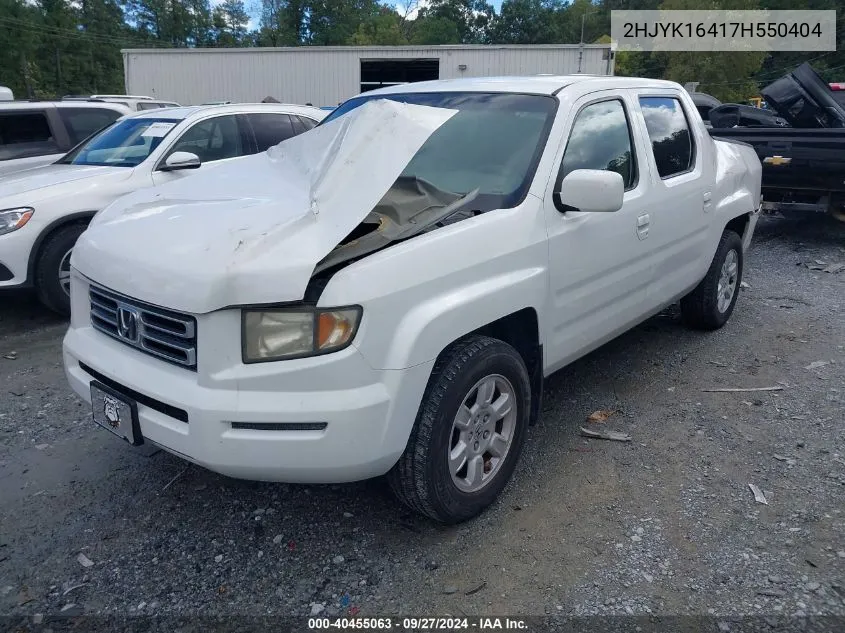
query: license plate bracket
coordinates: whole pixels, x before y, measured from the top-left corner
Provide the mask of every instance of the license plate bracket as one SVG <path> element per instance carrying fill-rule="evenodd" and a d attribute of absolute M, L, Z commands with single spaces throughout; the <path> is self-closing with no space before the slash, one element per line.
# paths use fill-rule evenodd
<path fill-rule="evenodd" d="M 140 426 L 138 418 L 137 403 L 123 394 L 97 381 L 92 381 L 90 384 L 93 419 L 95 423 L 135 446 L 143 445 L 144 441 L 140 431 Z"/>

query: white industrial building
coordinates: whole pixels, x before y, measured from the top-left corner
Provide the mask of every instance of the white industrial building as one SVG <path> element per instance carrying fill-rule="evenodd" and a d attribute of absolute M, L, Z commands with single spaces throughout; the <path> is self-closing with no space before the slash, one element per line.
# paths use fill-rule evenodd
<path fill-rule="evenodd" d="M 614 68 L 614 54 L 610 44 L 528 45 L 522 46 L 472 45 L 374 47 L 319 47 L 196 49 L 123 49 L 126 93 L 151 96 L 190 105 L 216 101 L 255 102 L 269 96 L 288 103 L 311 103 L 316 106 L 332 106 L 358 94 L 381 86 L 407 82 L 460 77 L 580 73 L 612 76 Z"/>

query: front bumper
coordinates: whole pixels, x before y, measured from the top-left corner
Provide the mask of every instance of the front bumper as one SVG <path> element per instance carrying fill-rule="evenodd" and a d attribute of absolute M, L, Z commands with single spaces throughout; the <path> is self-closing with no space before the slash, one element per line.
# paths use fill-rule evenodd
<path fill-rule="evenodd" d="M 0 236 L 0 288 L 8 288 L 26 285 L 30 253 L 34 245 L 34 232 L 28 225 L 18 230 Z"/>
<path fill-rule="evenodd" d="M 240 362 L 239 315 L 235 309 L 198 317 L 198 372 L 171 365 L 94 331 L 86 315 L 87 288 L 76 277 L 72 283 L 73 320 L 64 340 L 65 373 L 75 393 L 90 403 L 90 382 L 98 377 L 124 393 L 144 396 L 138 402 L 140 429 L 144 439 L 187 460 L 225 475 L 245 479 L 307 483 L 342 483 L 383 475 L 394 465 L 405 448 L 433 363 L 428 363 L 404 370 L 387 371 L 373 370 L 354 346 L 327 356 L 278 362 L 244 365 Z M 323 430 L 287 430 L 285 424 L 326 423 Z M 233 428 L 233 423 L 246 423 L 254 428 Z"/>

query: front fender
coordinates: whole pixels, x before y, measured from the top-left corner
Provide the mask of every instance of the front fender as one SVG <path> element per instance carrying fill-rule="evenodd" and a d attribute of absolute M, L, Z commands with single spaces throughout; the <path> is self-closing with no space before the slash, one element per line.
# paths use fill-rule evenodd
<path fill-rule="evenodd" d="M 412 367 L 435 359 L 443 349 L 461 337 L 499 319 L 525 308 L 536 307 L 537 299 L 542 296 L 545 285 L 545 268 L 535 267 L 511 271 L 493 276 L 434 295 L 407 311 L 397 324 L 388 345 L 383 349 L 383 357 L 371 359 L 388 370 Z M 368 350 L 362 350 L 366 357 Z"/>
<path fill-rule="evenodd" d="M 354 344 L 375 369 L 403 370 L 433 360 L 451 343 L 474 330 L 527 307 L 536 308 L 540 331 L 544 331 L 543 310 L 548 294 L 548 244 L 539 202 L 530 197 L 520 208 L 494 211 L 446 226 L 377 252 L 336 272 L 318 301 L 323 306 L 359 304 L 363 306 L 363 319 Z"/>

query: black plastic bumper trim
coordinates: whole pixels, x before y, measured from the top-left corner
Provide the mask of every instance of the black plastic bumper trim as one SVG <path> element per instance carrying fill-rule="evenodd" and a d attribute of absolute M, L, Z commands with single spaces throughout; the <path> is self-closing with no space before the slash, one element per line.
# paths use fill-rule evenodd
<path fill-rule="evenodd" d="M 157 411 L 163 414 L 185 423 L 189 422 L 187 411 L 165 403 L 126 387 L 95 370 L 85 364 L 80 362 L 79 364 L 81 368 L 95 379 L 118 392 L 123 394 L 141 404 Z"/>

